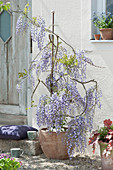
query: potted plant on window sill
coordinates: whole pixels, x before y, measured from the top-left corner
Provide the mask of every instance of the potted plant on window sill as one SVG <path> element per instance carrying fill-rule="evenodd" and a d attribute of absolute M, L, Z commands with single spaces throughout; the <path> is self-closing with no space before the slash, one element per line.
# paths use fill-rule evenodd
<path fill-rule="evenodd" d="M 94 34 L 95 41 L 96 40 L 100 40 L 100 34 Z"/>
<path fill-rule="evenodd" d="M 45 92 L 40 96 L 39 101 L 37 105 L 37 124 L 40 128 L 41 125 L 46 125 L 47 129 L 45 128 L 40 130 L 39 136 L 42 149 L 48 158 L 61 159 L 66 159 L 73 155 L 75 146 L 77 151 L 83 152 L 86 146 L 86 136 L 87 132 L 92 130 L 93 119 L 96 106 L 101 107 L 100 101 L 101 93 L 98 89 L 97 82 L 93 79 L 87 80 L 86 75 L 86 69 L 88 64 L 95 66 L 91 60 L 85 56 L 85 53 L 81 50 L 77 51 L 69 44 L 58 35 L 54 31 L 54 22 L 52 22 L 52 31 L 45 27 L 45 21 L 40 17 L 35 17 L 32 19 L 29 18 L 27 14 L 27 10 L 25 10 L 20 16 L 17 21 L 17 32 L 20 32 L 21 30 L 28 29 L 30 22 L 31 34 L 32 40 L 38 44 L 37 46 L 39 51 L 38 53 L 31 63 L 29 70 L 19 73 L 20 82 L 16 85 L 19 92 L 22 88 L 22 84 L 26 78 L 29 78 L 33 84 L 33 90 L 31 98 L 31 107 L 33 107 L 35 102 L 33 99 L 33 97 L 39 85 L 43 85 L 47 89 L 47 93 Z M 54 21 L 54 12 L 52 12 L 52 21 Z M 28 20 L 27 27 L 25 27 L 26 23 L 25 17 Z M 70 47 L 71 52 L 67 51 Z M 35 73 L 34 77 L 32 73 Z M 58 146 L 61 144 L 63 146 Z M 49 150 L 54 149 L 51 151 Z"/>
<path fill-rule="evenodd" d="M 100 147 L 100 153 L 101 157 L 102 169 L 105 170 L 112 170 L 113 168 L 113 123 L 110 119 L 106 120 L 108 119 L 104 120 L 104 127 L 101 127 L 99 130 L 92 132 L 92 136 L 88 139 L 90 139 L 89 142 L 89 146 L 90 144 L 93 145 L 93 154 L 95 151 L 95 146 L 97 142 L 99 143 Z"/>
<path fill-rule="evenodd" d="M 106 13 L 108 14 L 103 13 L 99 15 L 98 15 L 94 12 L 92 20 L 94 25 L 98 28 L 99 28 L 102 39 L 103 40 L 112 40 L 113 38 L 113 15 L 110 13 Z"/>

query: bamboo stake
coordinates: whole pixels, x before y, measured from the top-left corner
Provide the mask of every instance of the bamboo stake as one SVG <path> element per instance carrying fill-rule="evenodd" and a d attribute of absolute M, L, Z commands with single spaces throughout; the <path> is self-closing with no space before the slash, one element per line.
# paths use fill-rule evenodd
<path fill-rule="evenodd" d="M 56 12 L 52 11 L 51 10 L 52 16 L 52 34 L 53 32 L 52 39 L 52 61 L 51 74 L 51 97 L 53 93 L 53 78 L 54 64 L 54 13 Z"/>

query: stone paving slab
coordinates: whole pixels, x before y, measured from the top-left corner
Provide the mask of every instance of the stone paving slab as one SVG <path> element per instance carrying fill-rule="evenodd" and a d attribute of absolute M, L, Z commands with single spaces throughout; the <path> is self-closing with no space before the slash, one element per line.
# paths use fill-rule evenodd
<path fill-rule="evenodd" d="M 42 151 L 38 138 L 35 140 L 12 140 L 0 139 L 0 151 L 5 152 L 10 152 L 10 149 L 13 148 L 19 148 L 23 149 L 24 153 L 25 154 L 31 156 L 33 156 L 38 155 L 42 153 Z"/>

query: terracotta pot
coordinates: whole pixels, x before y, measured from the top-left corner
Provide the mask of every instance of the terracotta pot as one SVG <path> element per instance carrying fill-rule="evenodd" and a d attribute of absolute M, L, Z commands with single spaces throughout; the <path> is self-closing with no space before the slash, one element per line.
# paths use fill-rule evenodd
<path fill-rule="evenodd" d="M 100 38 L 100 34 L 94 34 L 94 36 L 95 40 L 99 40 Z"/>
<path fill-rule="evenodd" d="M 102 28 L 104 29 L 100 29 L 100 33 L 103 40 L 112 40 L 113 38 L 113 28 Z"/>
<path fill-rule="evenodd" d="M 69 157 L 67 152 L 66 141 L 63 140 L 65 140 L 66 134 L 65 132 L 60 132 L 57 136 L 57 133 L 55 132 L 47 132 L 49 131 L 45 128 L 44 128 L 40 130 L 39 133 L 39 139 L 41 147 L 46 157 L 50 159 L 68 159 Z"/>
<path fill-rule="evenodd" d="M 107 143 L 100 141 L 98 142 L 100 146 L 100 148 L 101 160 L 102 170 L 113 170 L 113 150 L 112 150 L 110 155 L 107 157 L 106 157 L 102 154 L 103 152 L 106 148 L 108 144 L 109 143 Z"/>

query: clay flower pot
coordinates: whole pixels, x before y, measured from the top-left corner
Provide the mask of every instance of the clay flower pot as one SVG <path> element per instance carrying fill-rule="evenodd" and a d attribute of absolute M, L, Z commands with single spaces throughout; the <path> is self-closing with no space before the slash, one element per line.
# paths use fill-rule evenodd
<path fill-rule="evenodd" d="M 103 152 L 106 148 L 108 144 L 109 143 L 107 143 L 100 141 L 98 142 L 100 146 L 100 150 L 101 160 L 102 170 L 113 170 L 113 150 L 112 150 L 110 155 L 107 157 L 106 158 L 103 154 Z"/>
<path fill-rule="evenodd" d="M 94 36 L 95 40 L 99 40 L 100 38 L 100 34 L 94 34 Z"/>
<path fill-rule="evenodd" d="M 113 38 L 113 28 L 102 28 L 101 30 L 100 28 L 100 33 L 103 40 L 112 40 Z"/>
<path fill-rule="evenodd" d="M 46 129 L 48 128 L 44 128 L 40 130 L 39 135 L 39 139 L 41 147 L 46 157 L 50 159 L 58 159 L 60 160 L 67 159 L 69 158 L 66 145 L 66 141 L 64 141 L 64 140 L 66 136 L 66 132 L 61 132 L 58 134 L 55 132 L 50 132 Z"/>

